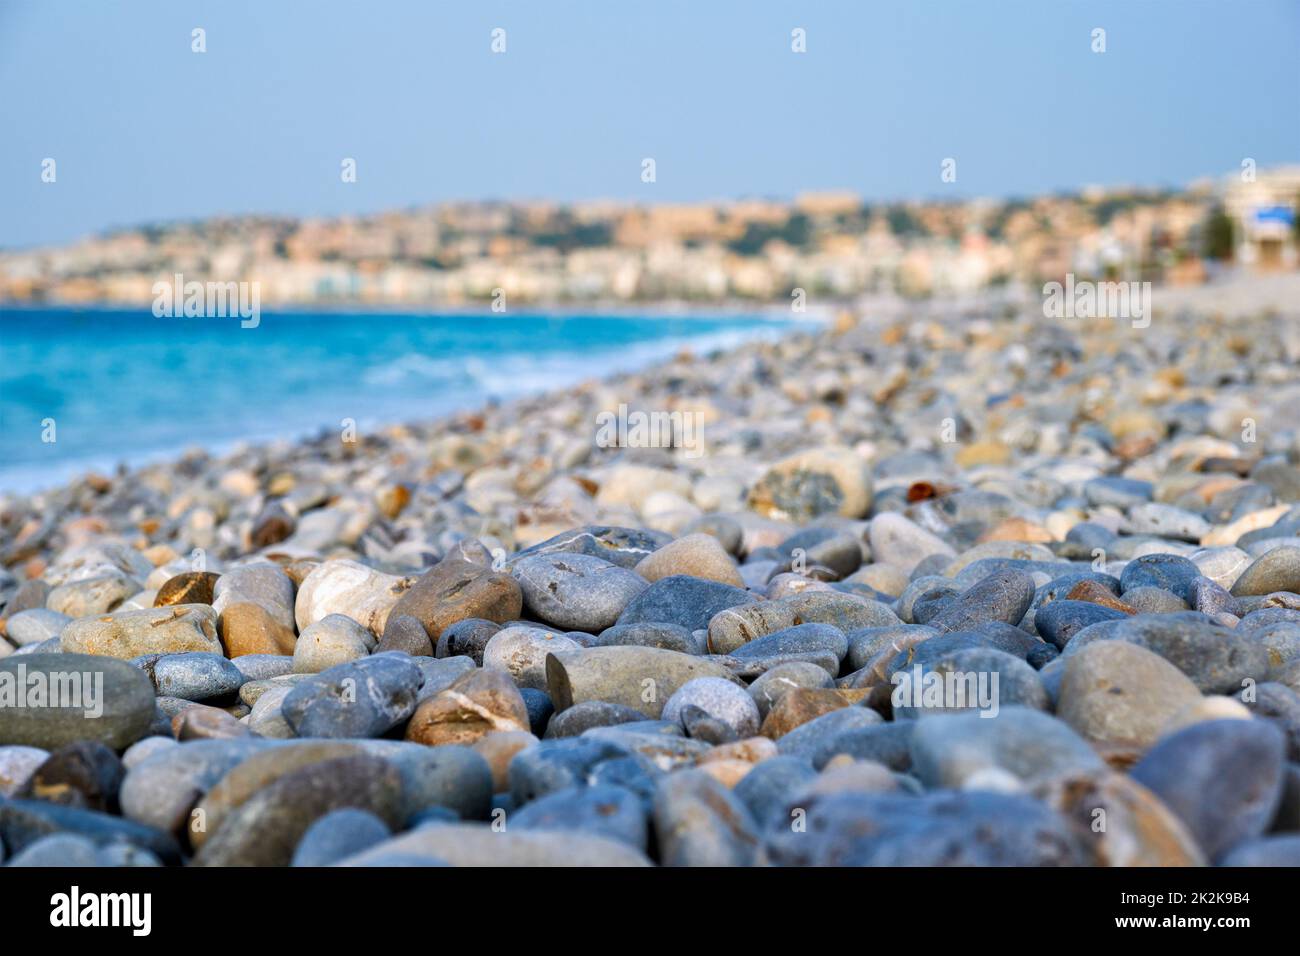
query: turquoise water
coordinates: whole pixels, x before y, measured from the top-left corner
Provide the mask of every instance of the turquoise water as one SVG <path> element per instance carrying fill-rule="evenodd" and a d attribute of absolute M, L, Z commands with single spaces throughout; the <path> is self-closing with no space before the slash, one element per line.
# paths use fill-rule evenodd
<path fill-rule="evenodd" d="M 54 484 L 93 467 L 100 470 L 172 456 L 194 446 L 218 450 L 238 442 L 300 437 L 354 418 L 360 428 L 396 421 L 415 421 L 650 364 L 688 344 L 697 352 L 784 333 L 789 324 L 751 316 L 683 317 L 517 314 L 403 314 L 387 312 L 263 313 L 259 327 L 243 329 L 238 318 L 156 318 L 148 310 L 0 308 L 0 490 L 30 490 Z M 45 419 L 54 419 L 56 442 L 41 441 Z"/>

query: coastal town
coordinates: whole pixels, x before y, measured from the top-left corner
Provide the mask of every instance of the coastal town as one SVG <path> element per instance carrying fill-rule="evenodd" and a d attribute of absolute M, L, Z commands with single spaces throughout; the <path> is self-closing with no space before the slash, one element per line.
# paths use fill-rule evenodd
<path fill-rule="evenodd" d="M 248 216 L 127 227 L 62 247 L 0 250 L 0 302 L 146 304 L 156 296 L 155 284 L 177 274 L 219 282 L 257 282 L 263 304 L 472 307 L 494 301 L 556 305 L 662 303 L 789 303 L 798 311 L 808 301 L 844 301 L 863 294 L 888 293 L 917 298 L 963 294 L 1013 283 L 1030 287 L 1070 275 L 1093 280 L 1125 279 L 1183 286 L 1212 282 L 1222 271 L 1283 272 L 1298 269 L 1300 167 L 1258 168 L 1248 159 L 1238 171 L 1176 190 L 1099 188 L 1028 199 L 872 203 L 851 192 L 810 192 L 786 201 L 755 199 L 693 204 L 648 204 L 610 201 L 556 202 L 498 201 L 458 202 L 357 217 L 311 218 Z"/>

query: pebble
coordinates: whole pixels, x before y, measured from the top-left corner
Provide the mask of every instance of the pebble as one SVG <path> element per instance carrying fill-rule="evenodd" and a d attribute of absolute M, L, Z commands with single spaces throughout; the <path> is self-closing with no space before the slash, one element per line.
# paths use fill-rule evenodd
<path fill-rule="evenodd" d="M 434 646 L 420 621 L 409 615 L 390 615 L 386 621 L 382 636 L 375 650 L 379 652 L 388 651 L 399 651 L 414 656 L 434 656 Z"/>
<path fill-rule="evenodd" d="M 806 816 L 807 831 L 773 823 L 764 833 L 765 858 L 772 864 L 786 866 L 1079 866 L 1093 861 L 1081 833 L 1057 813 L 1028 795 L 978 792 L 934 793 L 917 797 L 892 793 L 843 792 L 814 796 L 802 810 Z M 935 723 L 961 718 L 938 718 Z"/>
<path fill-rule="evenodd" d="M 354 741 L 296 741 L 258 750 L 241 752 L 199 799 L 189 817 L 187 832 L 192 847 L 197 851 L 219 830 L 226 819 L 234 813 L 249 799 L 272 782 L 306 767 L 332 760 L 360 755 L 362 752 Z"/>
<path fill-rule="evenodd" d="M 195 866 L 287 866 L 307 829 L 318 819 L 335 810 L 353 808 L 369 811 L 391 828 L 401 823 L 401 777 L 395 768 L 379 758 L 361 755 L 320 762 L 283 775 L 258 791 L 236 809 L 208 839 L 192 861 Z"/>
<path fill-rule="evenodd" d="M 893 512 L 886 512 L 872 517 L 868 529 L 868 539 L 874 560 L 884 564 L 895 566 L 909 575 L 923 559 L 936 555 L 952 558 L 956 558 L 956 550 L 942 538 L 923 528 L 904 516 Z"/>
<path fill-rule="evenodd" d="M 505 731 L 527 732 L 530 728 L 529 714 L 524 699 L 509 676 L 504 671 L 484 668 L 471 670 L 458 677 L 449 687 L 419 704 L 407 725 L 404 739 L 432 746 L 451 744 L 473 744 L 489 734 Z"/>
<path fill-rule="evenodd" d="M 1056 711 L 1058 717 L 1089 741 L 1146 750 L 1175 716 L 1201 700 L 1201 692 L 1183 673 L 1163 658 L 1137 645 L 1119 641 L 1097 641 L 1068 659 L 1062 679 Z"/>
<path fill-rule="evenodd" d="M 871 793 L 896 792 L 907 788 L 903 777 L 892 772 L 887 767 L 874 762 L 843 759 L 831 762 L 811 781 L 791 798 L 791 804 L 805 806 L 822 796 L 839 793 Z"/>
<path fill-rule="evenodd" d="M 220 577 L 217 573 L 205 571 L 188 571 L 170 577 L 158 587 L 153 606 L 160 607 L 178 604 L 198 603 L 211 605 L 215 599 L 215 586 Z"/>
<path fill-rule="evenodd" d="M 501 625 L 495 622 L 477 618 L 468 618 L 450 625 L 439 635 L 434 654 L 439 658 L 459 656 L 469 656 L 477 666 L 483 666 L 483 652 L 489 640 L 501 629 Z"/>
<path fill-rule="evenodd" d="M 488 620 L 499 624 L 519 619 L 523 605 L 523 596 L 518 584 L 509 574 L 498 573 L 471 562 L 450 558 L 439 563 L 415 580 L 390 609 L 389 613 L 409 615 L 420 621 L 431 639 L 436 635 L 440 638 L 445 629 L 456 622 L 471 618 Z"/>
<path fill-rule="evenodd" d="M 931 627 L 942 632 L 967 630 L 981 623 L 995 621 L 1016 625 L 1024 616 L 1034 598 L 1036 587 L 1032 577 L 1022 571 L 1009 570 L 989 575 L 956 596 L 946 608 L 926 623 Z"/>
<path fill-rule="evenodd" d="M 697 770 L 683 770 L 664 777 L 656 790 L 653 809 L 654 826 L 661 864 L 667 866 L 747 866 L 754 862 L 759 845 L 758 829 L 745 805 L 709 775 Z"/>
<path fill-rule="evenodd" d="M 596 646 L 642 646 L 653 647 L 690 654 L 700 653 L 703 649 L 691 631 L 679 624 L 647 623 L 616 625 L 606 629 L 599 634 Z"/>
<path fill-rule="evenodd" d="M 78 619 L 66 625 L 59 636 L 63 652 L 107 656 L 129 659 L 152 653 L 167 654 L 190 651 L 221 654 L 222 649 L 217 636 L 215 611 L 209 605 L 191 604 L 152 609 L 119 612 L 99 617 Z"/>
<path fill-rule="evenodd" d="M 172 735 L 179 741 L 203 739 L 227 739 L 248 736 L 252 733 L 251 728 L 231 714 L 218 708 L 199 705 L 193 705 L 171 718 Z"/>
<path fill-rule="evenodd" d="M 124 818 L 93 810 L 63 805 L 43 800 L 13 798 L 0 802 L 0 840 L 15 857 L 31 844 L 52 834 L 63 833 L 85 838 L 98 847 L 121 842 L 150 851 L 164 863 L 172 865 L 180 861 L 180 850 L 175 840 L 168 834 Z"/>
<path fill-rule="evenodd" d="M 177 832 L 190 822 L 190 812 L 198 795 L 205 793 L 234 765 L 258 750 L 279 746 L 276 742 L 255 738 L 195 741 L 180 745 L 168 738 L 149 737 L 144 739 L 125 755 L 123 762 L 127 769 L 119 794 L 123 816 L 166 832 Z"/>
<path fill-rule="evenodd" d="M 677 625 L 691 631 L 707 628 L 714 615 L 726 609 L 758 601 L 758 597 L 739 587 L 718 582 L 698 579 L 683 575 L 672 575 L 654 582 L 629 602 L 616 621 L 620 625 L 644 623 L 667 623 Z"/>
<path fill-rule="evenodd" d="M 292 625 L 285 625 L 262 605 L 249 602 L 228 603 L 220 615 L 219 624 L 222 644 L 227 656 L 233 659 L 251 655 L 292 655 L 296 648 L 297 636 Z"/>
<path fill-rule="evenodd" d="M 889 607 L 881 602 L 835 592 L 807 592 L 783 598 L 722 610 L 708 621 L 708 650 L 715 654 L 731 654 L 750 641 L 802 624 L 826 624 L 846 633 L 864 628 L 895 625 L 901 622 Z"/>
<path fill-rule="evenodd" d="M 1185 509 L 1162 503 L 1150 502 L 1132 507 L 1129 511 L 1125 529 L 1127 533 L 1137 535 L 1154 535 L 1161 538 L 1197 542 L 1210 531 L 1211 525 L 1200 515 Z"/>
<path fill-rule="evenodd" d="M 1205 866 L 1206 862 L 1196 841 L 1181 821 L 1150 792 L 1124 774 L 1102 770 L 1089 773 L 1079 772 L 1052 779 L 1037 787 L 1034 794 L 1063 816 L 1076 824 L 1079 831 L 1087 834 L 1097 865 L 1119 867 Z"/>
<path fill-rule="evenodd" d="M 522 688 L 520 692 L 527 708 L 530 729 L 534 735 L 540 737 L 546 734 L 550 720 L 554 712 L 554 705 L 548 693 L 541 690 L 529 688 Z"/>
<path fill-rule="evenodd" d="M 821 716 L 840 709 L 853 706 L 867 699 L 870 692 L 862 689 L 842 689 L 832 688 L 791 688 L 775 701 L 766 714 L 760 732 L 763 736 L 776 740 L 798 727 Z"/>
<path fill-rule="evenodd" d="M 306 627 L 296 641 L 293 653 L 293 673 L 308 674 L 320 673 L 332 667 L 365 658 L 375 646 L 376 640 L 374 634 L 351 617 L 336 612 L 319 619 Z"/>
<path fill-rule="evenodd" d="M 1196 723 L 1210 720 L 1233 719 L 1248 720 L 1252 718 L 1251 711 L 1236 699 L 1224 696 L 1210 695 L 1198 699 L 1179 711 L 1162 726 L 1162 735 L 1167 735 Z"/>
<path fill-rule="evenodd" d="M 1285 734 L 1287 746 L 1287 758 L 1292 761 L 1300 761 L 1300 695 L 1285 685 L 1273 682 L 1264 682 L 1242 691 L 1237 697 L 1254 716 L 1270 721 Z"/>
<path fill-rule="evenodd" d="M 511 571 L 523 594 L 524 608 L 530 615 L 553 627 L 597 633 L 613 625 L 630 602 L 648 587 L 647 579 L 639 574 L 590 555 L 558 554 L 554 555 L 537 555 L 515 562 Z"/>
<path fill-rule="evenodd" d="M 275 739 L 288 739 L 297 735 L 285 718 L 282 709 L 283 704 L 291 689 L 292 685 L 282 685 L 266 690 L 252 705 L 247 720 L 247 724 L 251 732 L 260 737 Z"/>
<path fill-rule="evenodd" d="M 591 555 L 621 567 L 631 569 L 656 550 L 672 540 L 670 536 L 661 532 L 611 526 L 586 526 L 564 532 L 524 550 L 515 556 L 512 563 L 516 563 L 534 555 L 559 553 Z"/>
<path fill-rule="evenodd" d="M 701 756 L 709 750 L 709 742 L 681 737 L 675 726 L 664 722 L 626 724 L 610 727 L 596 728 L 585 733 L 584 738 L 607 741 L 628 751 L 648 759 L 657 769 L 667 771 L 696 764 Z"/>
<path fill-rule="evenodd" d="M 73 618 L 59 612 L 43 608 L 34 608 L 16 613 L 7 618 L 5 636 L 9 642 L 19 647 L 30 645 L 58 638 L 64 628 Z"/>
<path fill-rule="evenodd" d="M 1 745 L 0 750 L 0 797 L 8 797 L 14 795 L 25 783 L 30 776 L 49 756 L 48 751 L 37 747 L 22 745 Z"/>
<path fill-rule="evenodd" d="M 650 583 L 674 575 L 685 575 L 743 588 L 744 582 L 734 560 L 716 537 L 708 533 L 687 534 L 668 543 L 640 561 L 635 568 L 636 574 Z"/>
<path fill-rule="evenodd" d="M 1148 586 L 1130 588 L 1124 595 L 1124 602 L 1135 614 L 1165 614 L 1188 610 L 1190 606 L 1190 600 L 1194 595 L 1193 590 L 1196 585 L 1194 580 L 1188 587 L 1188 600 L 1163 588 Z"/>
<path fill-rule="evenodd" d="M 1194 611 L 1154 615 L 1138 615 L 1112 622 L 1103 622 L 1077 633 L 1065 650 L 1065 656 L 1070 656 L 1097 640 L 1121 640 L 1137 645 L 1160 655 L 1180 670 L 1204 693 L 1231 693 L 1241 688 L 1244 680 L 1264 680 L 1269 670 L 1269 654 L 1264 646 L 1215 623 Z"/>
<path fill-rule="evenodd" d="M 362 747 L 387 759 L 396 766 L 402 778 L 403 813 L 408 821 L 437 807 L 450 812 L 458 818 L 471 820 L 486 819 L 492 799 L 493 771 L 487 760 L 473 748 L 452 744 L 430 747 L 417 744 L 386 740 L 359 742 Z"/>
<path fill-rule="evenodd" d="M 334 738 L 377 737 L 408 719 L 415 710 L 416 695 L 422 682 L 421 672 L 402 654 L 384 654 L 357 661 L 336 665 L 292 687 L 281 704 L 282 717 L 299 737 L 329 737 Z"/>
<path fill-rule="evenodd" d="M 554 791 L 528 804 L 507 818 L 507 831 L 555 831 L 594 835 L 627 844 L 643 854 L 648 850 L 649 821 L 644 803 L 635 793 L 622 787 L 604 784 L 572 787 Z"/>
<path fill-rule="evenodd" d="M 0 659 L 0 745 L 17 745 L 51 750 L 81 741 L 93 741 L 121 750 L 145 735 L 154 719 L 155 695 L 148 676 L 125 662 L 106 657 L 67 653 L 18 655 Z"/>
<path fill-rule="evenodd" d="M 212 604 L 223 624 L 227 609 L 237 604 L 252 604 L 262 609 L 279 627 L 293 633 L 295 626 L 295 583 L 280 566 L 267 562 L 256 562 L 228 569 L 221 574 L 213 588 L 214 598 Z"/>
<path fill-rule="evenodd" d="M 1188 557 L 1197 567 L 1201 574 L 1223 588 L 1230 589 L 1241 574 L 1251 562 L 1251 558 L 1242 549 L 1232 546 L 1202 548 Z"/>
<path fill-rule="evenodd" d="M 80 836 L 56 833 L 33 841 L 7 862 L 9 867 L 96 867 L 101 865 L 98 859 L 96 845 L 90 840 Z"/>
<path fill-rule="evenodd" d="M 556 715 L 549 721 L 545 734 L 546 739 L 555 739 L 578 736 L 593 728 L 646 721 L 646 714 L 636 709 L 600 700 L 590 700 L 575 704 Z"/>
<path fill-rule="evenodd" d="M 417 703 L 422 702 L 448 688 L 464 675 L 476 669 L 473 660 L 466 656 L 452 657 L 440 659 L 429 657 L 419 657 L 411 656 L 411 661 L 420 669 L 423 681 L 417 696 Z"/>
<path fill-rule="evenodd" d="M 294 671 L 292 658 L 281 655 L 258 654 L 239 656 L 231 661 L 243 676 L 244 682 L 261 681 L 290 674 Z"/>
<path fill-rule="evenodd" d="M 122 763 L 111 749 L 99 742 L 80 741 L 63 746 L 49 755 L 15 792 L 15 796 L 39 799 L 67 806 L 103 811 L 116 809 L 119 789 L 124 775 Z"/>
<path fill-rule="evenodd" d="M 332 560 L 321 563 L 307 575 L 298 589 L 294 607 L 295 621 L 301 635 L 314 624 L 332 615 L 347 616 L 371 633 L 376 640 L 382 635 L 388 617 L 396 603 L 412 586 L 412 579 L 386 574 L 350 560 Z"/>
<path fill-rule="evenodd" d="M 483 667 L 507 672 L 518 686 L 539 689 L 547 689 L 547 659 L 550 655 L 581 650 L 583 645 L 566 636 L 544 628 L 521 625 L 513 625 L 502 629 L 489 640 L 483 651 Z"/>
<path fill-rule="evenodd" d="M 718 657 L 736 674 L 746 678 L 753 678 L 776 666 L 799 661 L 813 663 L 823 668 L 832 676 L 838 674 L 841 662 L 847 652 L 847 639 L 841 630 L 830 625 L 810 623 L 795 626 L 753 640 L 743 645 L 726 657 Z"/>
<path fill-rule="evenodd" d="M 562 859 L 567 866 L 614 867 L 635 867 L 651 865 L 647 858 L 624 842 L 601 836 L 564 830 L 520 830 L 499 832 L 483 824 L 451 824 L 415 829 L 348 859 L 339 864 L 350 866 L 410 866 L 420 861 L 431 861 L 429 865 L 508 867 L 534 867 L 549 866 Z"/>
<path fill-rule="evenodd" d="M 140 582 L 126 574 L 115 571 L 107 575 L 77 580 L 53 588 L 46 600 L 46 609 L 75 618 L 80 618 L 106 614 L 117 609 L 129 598 L 141 590 Z"/>
<path fill-rule="evenodd" d="M 663 720 L 684 723 L 684 710 L 689 707 L 697 708 L 709 716 L 721 722 L 737 737 L 751 737 L 758 733 L 760 722 L 758 707 L 745 688 L 732 681 L 719 678 L 702 677 L 690 680 L 677 689 L 665 703 L 661 716 Z"/>
<path fill-rule="evenodd" d="M 296 867 L 328 866 L 383 842 L 392 835 L 387 824 L 372 812 L 349 807 L 327 813 L 317 819 L 308 827 L 294 850 L 290 865 Z"/>
<path fill-rule="evenodd" d="M 511 794 L 517 804 L 525 804 L 548 793 L 585 783 L 601 762 L 626 757 L 626 749 L 612 742 L 587 736 L 541 741 L 537 746 L 523 749 L 511 761 L 509 767 Z"/>
<path fill-rule="evenodd" d="M 1200 571 L 1194 563 L 1187 558 L 1172 554 L 1158 553 L 1141 556 L 1128 562 L 1121 573 L 1121 592 L 1126 595 L 1130 590 L 1141 587 L 1154 587 L 1169 591 L 1185 600 L 1195 579 L 1200 576 Z"/>
<path fill-rule="evenodd" d="M 1064 649 L 1073 636 L 1087 626 L 1103 621 L 1124 619 L 1128 613 L 1088 601 L 1063 599 L 1046 604 L 1036 612 L 1034 623 L 1038 634 L 1059 649 Z"/>
<path fill-rule="evenodd" d="M 816 772 L 807 760 L 778 754 L 759 763 L 734 786 L 733 795 L 749 809 L 752 819 L 761 827 L 765 827 L 777 814 L 783 814 L 789 798 L 805 784 L 815 778 Z"/>
<path fill-rule="evenodd" d="M 895 721 L 966 710 L 995 714 L 1002 706 L 1017 705 L 1042 710 L 1049 710 L 1049 698 L 1039 674 L 1020 657 L 989 647 L 975 647 L 956 650 L 941 656 L 924 668 L 917 664 L 895 688 L 897 699 L 892 709 Z M 937 690 L 932 696 L 925 693 L 927 681 Z"/>
<path fill-rule="evenodd" d="M 908 576 L 900 569 L 888 564 L 872 564 L 864 567 L 844 580 L 846 584 L 860 584 L 865 585 L 877 593 L 893 598 L 901 596 L 910 584 Z"/>
<path fill-rule="evenodd" d="M 1221 865 L 1227 867 L 1300 867 L 1300 834 L 1284 834 L 1243 841 L 1230 851 L 1221 861 Z"/>
<path fill-rule="evenodd" d="M 723 665 L 707 659 L 651 647 L 614 646 L 585 648 L 549 654 L 545 664 L 548 693 L 558 712 L 578 703 L 590 700 L 601 700 L 639 710 L 653 718 L 658 718 L 667 700 L 686 682 L 697 677 L 713 677 L 733 679 L 730 670 Z"/>
<path fill-rule="evenodd" d="M 988 770 L 1004 771 L 1027 787 L 1067 772 L 1092 770 L 1101 766 L 1101 760 L 1090 746 L 1065 723 L 1045 713 L 1024 707 L 1003 707 L 994 719 L 975 713 L 931 717 L 918 721 L 910 742 L 912 771 L 927 787 L 959 789 L 976 773 Z"/>
<path fill-rule="evenodd" d="M 794 454 L 773 465 L 749 491 L 748 502 L 752 509 L 768 517 L 804 522 L 826 515 L 858 518 L 866 514 L 872 502 L 873 485 L 866 461 L 848 448 L 822 447 Z"/>
<path fill-rule="evenodd" d="M 1231 587 L 1231 595 L 1238 596 L 1264 595 L 1280 591 L 1300 593 L 1300 547 L 1277 547 L 1257 558 L 1244 570 Z"/>
<path fill-rule="evenodd" d="M 1228 591 L 1208 577 L 1199 577 L 1191 585 L 1188 602 L 1192 609 L 1211 617 L 1221 614 L 1231 615 L 1239 618 L 1241 609 L 1237 600 Z"/>
<path fill-rule="evenodd" d="M 239 668 L 220 654 L 192 652 L 179 654 L 153 655 L 135 659 L 131 663 L 145 672 L 150 678 L 158 694 L 194 701 L 202 701 L 233 695 L 247 680 Z"/>
<path fill-rule="evenodd" d="M 796 568 L 796 559 L 804 570 L 795 572 L 795 577 L 807 577 L 811 568 L 820 568 L 830 572 L 831 578 L 846 578 L 855 573 L 862 565 L 864 548 L 860 536 L 855 533 L 836 533 L 828 536 L 802 549 L 802 555 L 792 548 L 787 551 L 789 541 L 781 547 L 790 554 L 792 570 Z"/>
<path fill-rule="evenodd" d="M 1086 481 L 1083 485 L 1083 492 L 1088 502 L 1095 506 L 1109 505 L 1121 508 L 1138 507 L 1151 500 L 1154 490 L 1151 482 L 1134 479 L 1111 476 L 1105 476 Z"/>
<path fill-rule="evenodd" d="M 1163 738 L 1130 770 L 1131 778 L 1149 790 L 1182 821 L 1199 844 L 1207 859 L 1214 863 L 1240 842 L 1262 836 L 1271 821 L 1281 800 L 1285 759 L 1285 741 L 1282 733 L 1267 721 L 1218 720 L 1198 723 Z"/>

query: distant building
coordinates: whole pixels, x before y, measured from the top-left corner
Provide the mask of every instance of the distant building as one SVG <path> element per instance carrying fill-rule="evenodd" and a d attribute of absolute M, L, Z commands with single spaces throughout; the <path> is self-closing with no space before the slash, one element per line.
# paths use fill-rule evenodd
<path fill-rule="evenodd" d="M 800 212 L 813 216 L 833 217 L 837 215 L 851 214 L 861 209 L 862 201 L 858 194 L 848 191 L 833 191 L 829 192 L 810 192 L 799 194 L 795 200 L 795 208 Z"/>
<path fill-rule="evenodd" d="M 1262 272 L 1295 269 L 1300 261 L 1297 251 L 1295 224 L 1300 195 L 1300 165 L 1269 170 L 1259 170 L 1253 182 L 1245 182 L 1238 176 L 1230 177 L 1224 196 L 1224 208 L 1233 221 L 1237 261 L 1249 268 Z"/>

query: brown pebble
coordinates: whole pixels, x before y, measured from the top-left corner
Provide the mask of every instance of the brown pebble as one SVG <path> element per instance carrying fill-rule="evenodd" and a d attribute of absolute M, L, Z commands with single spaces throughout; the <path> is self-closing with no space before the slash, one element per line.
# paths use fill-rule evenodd
<path fill-rule="evenodd" d="M 1094 580 L 1083 580 L 1074 586 L 1067 595 L 1066 599 L 1092 603 L 1132 615 L 1137 613 L 1134 608 L 1120 600 L 1108 589 Z"/>
<path fill-rule="evenodd" d="M 227 657 L 232 658 L 253 654 L 293 655 L 297 639 L 292 629 L 277 621 L 261 606 L 247 601 L 226 606 L 221 615 L 221 640 Z"/>
<path fill-rule="evenodd" d="M 170 578 L 159 588 L 154 603 L 155 607 L 195 603 L 212 605 L 214 598 L 214 588 L 219 577 L 218 573 L 199 571 L 182 572 Z"/>
<path fill-rule="evenodd" d="M 784 694 L 770 710 L 760 730 L 762 736 L 775 740 L 799 726 L 827 713 L 857 704 L 868 696 L 868 690 L 827 689 L 823 688 L 794 688 Z"/>
<path fill-rule="evenodd" d="M 449 687 L 420 704 L 408 723 L 405 739 L 433 746 L 445 744 L 472 744 L 490 733 L 501 731 L 529 731 L 528 711 L 522 696 L 507 672 L 494 670 L 476 669 L 461 676 Z"/>

